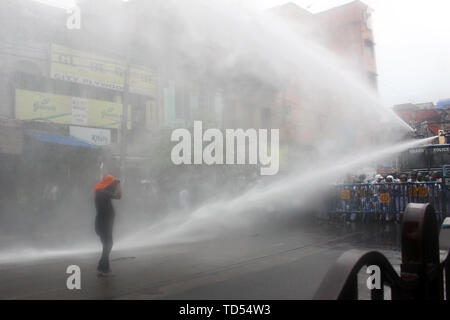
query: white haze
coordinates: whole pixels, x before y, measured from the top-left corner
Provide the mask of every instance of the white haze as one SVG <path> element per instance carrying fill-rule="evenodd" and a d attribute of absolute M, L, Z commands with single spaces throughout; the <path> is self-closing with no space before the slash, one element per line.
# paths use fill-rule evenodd
<path fill-rule="evenodd" d="M 306 39 L 301 39 L 282 23 L 266 15 L 243 10 L 224 1 L 198 0 L 183 1 L 166 0 L 162 1 L 145 1 L 145 19 L 137 20 L 134 33 L 139 33 L 152 53 L 152 57 L 141 57 L 148 63 L 164 65 L 171 77 L 183 83 L 190 83 L 201 79 L 210 85 L 222 88 L 225 98 L 224 113 L 230 101 L 245 101 L 242 107 L 249 110 L 249 116 L 227 119 L 223 125 L 227 128 L 247 128 L 259 125 L 252 116 L 261 107 L 274 107 L 274 93 L 288 86 L 301 96 L 302 104 L 298 127 L 320 128 L 319 132 L 307 142 L 313 146 L 313 152 L 301 152 L 278 177 L 263 180 L 256 186 L 249 185 L 237 192 L 235 179 L 227 176 L 218 181 L 199 175 L 199 168 L 173 166 L 172 190 L 159 196 L 169 205 L 160 210 L 151 204 L 145 209 L 136 207 L 134 193 L 124 189 L 124 199 L 117 203 L 116 236 L 118 247 L 132 247 L 184 241 L 191 239 L 220 236 L 220 229 L 258 222 L 263 215 L 283 214 L 287 202 L 294 208 L 297 214 L 307 213 L 318 200 L 308 196 L 325 188 L 340 176 L 373 162 L 381 156 L 387 156 L 421 142 L 397 143 L 411 130 L 355 75 L 341 68 L 339 60 L 325 50 Z M 0 250 L 0 260 L 12 260 L 93 250 L 98 249 L 99 243 L 93 231 L 93 196 L 65 206 L 65 212 L 43 227 L 42 232 L 33 238 L 26 240 L 26 233 L 13 235 L 11 245 Z M 125 30 L 130 30 L 130 21 L 120 19 L 125 13 L 118 9 L 101 14 L 96 21 L 99 30 L 107 29 L 111 31 L 97 40 L 128 44 Z M 178 201 L 178 188 L 183 185 L 200 196 L 195 210 L 181 218 L 173 204 Z M 134 152 L 153 147 L 151 137 L 145 135 L 140 138 L 140 144 L 132 148 Z M 169 154 L 154 151 L 153 160 L 171 165 Z M 273 209 L 258 215 L 262 205 Z M 87 191 L 96 182 L 93 176 Z M 290 148 L 295 149 L 296 145 L 292 142 Z M 268 125 L 276 127 L 277 122 Z M 282 112 L 280 107 L 274 111 Z"/>
<path fill-rule="evenodd" d="M 450 82 L 448 75 L 450 71 L 450 45 L 448 40 L 450 32 L 450 21 L 447 16 L 450 11 L 450 1 L 443 0 L 361 0 L 374 10 L 373 19 L 375 46 L 379 79 L 380 96 L 386 104 L 391 105 L 406 103 L 435 102 L 442 99 L 450 98 L 449 86 Z M 290 2 L 294 3 L 314 13 L 322 11 L 351 2 L 350 0 L 243 0 L 238 2 L 250 10 L 263 10 Z"/>

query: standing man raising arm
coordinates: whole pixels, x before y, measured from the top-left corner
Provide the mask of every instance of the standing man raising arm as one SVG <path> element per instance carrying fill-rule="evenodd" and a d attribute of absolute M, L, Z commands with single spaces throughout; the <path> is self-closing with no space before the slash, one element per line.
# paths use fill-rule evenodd
<path fill-rule="evenodd" d="M 98 265 L 99 276 L 105 276 L 110 272 L 109 257 L 113 244 L 113 227 L 115 214 L 111 199 L 121 199 L 121 194 L 120 181 L 108 173 L 97 186 L 94 191 L 95 193 L 95 204 L 97 213 L 95 221 L 95 230 L 101 241 L 103 248 L 101 258 Z"/>

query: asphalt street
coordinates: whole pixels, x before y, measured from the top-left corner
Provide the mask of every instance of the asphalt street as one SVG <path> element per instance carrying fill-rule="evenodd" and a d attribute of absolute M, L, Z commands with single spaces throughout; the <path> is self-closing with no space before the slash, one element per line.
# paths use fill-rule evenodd
<path fill-rule="evenodd" d="M 112 277 L 98 278 L 96 269 L 99 253 L 80 254 L 0 265 L 0 299 L 267 299 L 312 299 L 326 273 L 341 254 L 347 250 L 355 248 L 382 251 L 397 269 L 400 262 L 398 226 L 394 225 L 376 227 L 347 224 L 343 222 L 319 224 L 315 222 L 310 223 L 287 224 L 258 230 L 239 230 L 231 234 L 217 238 L 190 243 L 181 243 L 118 251 L 114 249 L 111 256 Z M 81 290 L 68 290 L 66 283 L 68 276 L 65 271 L 69 265 L 78 265 L 81 270 Z"/>

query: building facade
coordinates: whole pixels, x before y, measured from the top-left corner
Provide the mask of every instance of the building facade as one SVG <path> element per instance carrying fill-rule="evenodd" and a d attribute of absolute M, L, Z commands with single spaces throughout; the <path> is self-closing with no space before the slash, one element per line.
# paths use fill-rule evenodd
<path fill-rule="evenodd" d="M 415 104 L 411 103 L 396 105 L 393 108 L 394 112 L 404 121 L 416 131 L 416 135 L 424 138 L 436 136 L 441 134 L 441 132 L 449 132 L 450 128 L 450 103 L 442 103 L 446 100 L 443 100 L 436 105 L 432 102 Z M 435 139 L 432 143 L 438 144 L 448 143 L 443 135 L 439 140 Z"/>
<path fill-rule="evenodd" d="M 367 85 L 376 91 L 377 89 L 377 71 L 375 51 L 375 46 L 372 22 L 372 9 L 361 1 L 353 1 L 346 4 L 313 14 L 297 5 L 293 3 L 289 3 L 269 9 L 269 13 L 282 18 L 291 27 L 301 33 L 301 36 L 311 38 L 314 42 L 318 43 L 335 55 L 343 62 L 345 68 L 354 73 L 366 81 Z"/>

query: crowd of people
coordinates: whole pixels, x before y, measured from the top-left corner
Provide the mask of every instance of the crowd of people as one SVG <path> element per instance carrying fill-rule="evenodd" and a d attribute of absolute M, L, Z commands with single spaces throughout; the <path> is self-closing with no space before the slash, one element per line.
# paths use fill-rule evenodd
<path fill-rule="evenodd" d="M 335 191 L 330 202 L 331 206 L 329 211 L 333 213 L 342 213 L 352 221 L 359 219 L 365 221 L 369 219 L 380 221 L 393 221 L 400 222 L 404 212 L 408 203 L 432 203 L 439 220 L 449 211 L 447 207 L 447 190 L 442 184 L 442 176 L 440 172 L 425 172 L 413 171 L 408 174 L 391 174 L 385 175 L 377 174 L 371 177 L 367 177 L 363 175 L 347 177 L 344 183 L 335 185 Z"/>
<path fill-rule="evenodd" d="M 442 182 L 442 173 L 438 171 L 423 172 L 415 170 L 407 174 L 405 173 L 396 173 L 388 174 L 384 176 L 380 174 L 376 174 L 372 176 L 367 177 L 366 175 L 362 174 L 358 176 L 354 175 L 353 176 L 349 176 L 345 179 L 344 183 L 360 183 L 373 184 L 396 183 L 410 183 L 433 182 Z"/>

